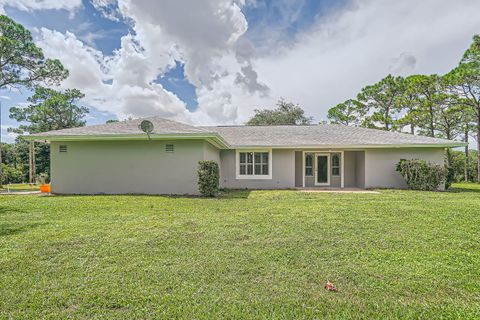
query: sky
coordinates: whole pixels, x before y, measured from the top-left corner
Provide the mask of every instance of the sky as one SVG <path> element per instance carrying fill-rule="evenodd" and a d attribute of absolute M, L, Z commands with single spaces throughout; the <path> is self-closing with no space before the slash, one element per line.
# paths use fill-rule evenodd
<path fill-rule="evenodd" d="M 58 89 L 77 88 L 86 94 L 81 104 L 90 108 L 87 124 L 103 123 L 107 120 L 156 115 L 191 124 L 243 124 L 253 113 L 254 109 L 273 108 L 280 97 L 298 104 L 318 122 L 325 120 L 327 109 L 354 96 L 366 85 L 375 83 L 388 74 L 399 75 L 445 73 L 455 67 L 475 34 L 480 33 L 480 1 L 476 0 L 252 0 L 64 0 L 0 0 L 0 13 L 7 15 L 30 30 L 36 43 L 48 58 L 58 58 L 71 73 Z M 15 136 L 6 130 L 19 125 L 8 117 L 10 106 L 24 105 L 30 93 L 27 89 L 17 92 L 0 90 L 0 100 L 2 104 L 2 141 L 12 142 Z"/>

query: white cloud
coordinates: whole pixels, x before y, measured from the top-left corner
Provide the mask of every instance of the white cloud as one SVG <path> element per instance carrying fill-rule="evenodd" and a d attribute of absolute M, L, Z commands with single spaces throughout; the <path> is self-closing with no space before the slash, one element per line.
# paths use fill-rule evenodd
<path fill-rule="evenodd" d="M 402 52 L 399 56 L 392 59 L 391 64 L 389 68 L 390 72 L 394 74 L 404 75 L 413 72 L 415 69 L 416 64 L 416 60 L 415 56 L 411 54 L 406 52 Z"/>
<path fill-rule="evenodd" d="M 363 86 L 374 83 L 389 73 L 445 73 L 455 66 L 470 43 L 472 36 L 480 31 L 480 21 L 477 14 L 480 10 L 480 2 L 475 0 L 463 0 L 454 2 L 447 0 L 423 0 L 385 1 L 357 0 L 341 11 L 320 21 L 309 32 L 299 36 L 294 46 L 284 50 L 279 50 L 281 54 L 264 56 L 256 62 L 258 72 L 270 87 L 274 96 L 281 96 L 299 103 L 318 120 L 326 115 L 328 108 L 346 99 L 354 97 Z"/>
<path fill-rule="evenodd" d="M 1 140 L 3 142 L 9 143 L 13 143 L 18 135 L 18 134 L 9 131 L 9 129 L 13 129 L 18 128 L 18 126 L 12 125 L 2 125 L 1 128 L 0 133 L 2 137 Z"/>
<path fill-rule="evenodd" d="M 72 75 L 62 86 L 77 87 L 86 93 L 87 102 L 101 110 L 115 113 L 121 118 L 157 114 L 171 118 L 199 123 L 240 123 L 247 119 L 255 108 L 272 107 L 279 97 L 298 103 L 319 120 L 324 117 L 328 108 L 355 95 L 364 86 L 375 82 L 390 72 L 395 74 L 424 73 L 444 73 L 456 65 L 474 33 L 480 32 L 480 21 L 477 14 L 480 4 L 477 0 L 424 0 L 384 1 L 356 0 L 340 10 L 320 19 L 312 26 L 286 44 L 272 35 L 273 42 L 266 41 L 270 49 L 258 51 L 254 44 L 245 35 L 248 23 L 241 9 L 245 1 L 219 0 L 168 0 L 163 1 L 131 0 L 120 0 L 117 6 L 113 0 L 93 0 L 95 7 L 115 10 L 115 15 L 130 23 L 134 33 L 122 37 L 120 49 L 110 56 L 106 56 L 83 42 L 93 42 L 93 38 L 80 40 L 75 34 L 42 29 L 38 40 L 47 55 L 60 58 Z M 187 79 L 195 86 L 199 104 L 198 111 L 189 112 L 178 97 L 153 81 L 176 65 L 175 61 L 183 62 Z M 254 7 L 255 1 L 246 2 Z"/>
<path fill-rule="evenodd" d="M 99 109 L 115 113 L 120 117 L 131 116 L 143 116 L 157 114 L 186 121 L 196 121 L 200 120 L 220 122 L 235 121 L 238 117 L 237 108 L 242 106 L 233 104 L 236 99 L 232 100 L 233 87 L 247 102 L 251 96 L 265 96 L 268 92 L 268 87 L 260 82 L 252 60 L 255 54 L 247 39 L 240 40 L 247 28 L 247 23 L 239 6 L 243 2 L 233 2 L 229 0 L 211 0 L 200 2 L 192 0 L 155 2 L 126 0 L 119 2 L 118 8 L 124 19 L 130 21 L 134 32 L 121 38 L 121 47 L 111 56 L 105 56 L 99 51 L 81 41 L 72 33 L 68 32 L 64 34 L 44 28 L 40 30 L 38 42 L 47 56 L 58 57 L 70 71 L 70 76 L 61 86 L 78 88 L 86 93 L 86 101 Z M 153 81 L 176 65 L 176 61 L 183 63 L 187 79 L 195 86 L 200 104 L 199 108 L 194 114 L 188 111 L 184 102 Z M 99 1 L 98 6 L 113 5 L 110 1 Z"/>
<path fill-rule="evenodd" d="M 0 0 L 0 13 L 5 14 L 5 7 L 12 7 L 22 11 L 43 10 L 58 10 L 62 9 L 73 12 L 76 9 L 83 5 L 82 4 L 81 0 L 61 0 L 63 1 L 55 0 Z"/>
<path fill-rule="evenodd" d="M 102 15 L 104 17 L 113 21 L 119 21 L 121 17 L 121 16 L 118 10 L 117 4 L 117 0 L 91 0 L 91 3 L 95 9 L 99 11 Z"/>
<path fill-rule="evenodd" d="M 109 57 L 79 41 L 74 34 L 67 32 L 63 34 L 59 32 L 41 28 L 38 43 L 43 49 L 46 55 L 58 57 L 70 72 L 70 76 L 62 84 L 62 88 L 79 88 L 86 94 L 85 100 L 87 104 L 94 106 L 101 110 L 111 112 L 121 117 L 134 116 L 145 116 L 156 114 L 169 117 L 184 118 L 185 106 L 175 95 L 164 90 L 160 85 L 151 82 L 157 74 L 147 67 L 149 63 L 135 46 L 132 37 L 128 35 L 122 38 L 122 48 L 113 56 Z"/>

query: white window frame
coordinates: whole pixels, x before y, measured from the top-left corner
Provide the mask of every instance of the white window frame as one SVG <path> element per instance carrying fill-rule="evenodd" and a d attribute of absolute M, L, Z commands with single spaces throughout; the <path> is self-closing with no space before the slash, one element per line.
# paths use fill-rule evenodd
<path fill-rule="evenodd" d="M 330 153 L 315 153 L 315 186 L 329 186 L 331 182 L 331 160 Z M 321 183 L 322 182 L 318 182 L 318 156 L 325 156 L 327 159 L 327 182 Z"/>
<path fill-rule="evenodd" d="M 236 161 L 235 159 L 236 165 L 236 179 L 247 180 L 263 180 L 272 179 L 273 166 L 272 165 L 273 161 L 272 160 L 272 149 L 237 149 L 236 152 Z M 243 152 L 263 153 L 267 153 L 269 154 L 268 158 L 268 175 L 240 175 L 240 153 L 244 153 Z M 253 170 L 255 170 L 255 159 L 253 159 Z M 255 158 L 255 156 L 252 157 Z"/>
<path fill-rule="evenodd" d="M 342 158 L 340 153 L 332 153 L 331 156 L 332 157 L 331 164 L 331 176 L 334 177 L 339 177 L 341 174 L 341 168 Z M 338 166 L 335 166 L 333 163 L 333 157 L 336 156 L 337 156 L 339 160 L 339 162 Z M 338 168 L 338 174 L 333 174 L 333 170 L 334 168 Z"/>
<path fill-rule="evenodd" d="M 305 153 L 304 160 L 304 173 L 303 173 L 305 177 L 314 177 L 315 175 L 315 154 L 313 153 Z M 311 160 L 312 160 L 311 166 L 307 166 L 306 164 L 306 160 L 308 156 L 311 156 Z M 306 169 L 311 167 L 312 171 L 311 175 L 307 175 L 306 173 Z"/>

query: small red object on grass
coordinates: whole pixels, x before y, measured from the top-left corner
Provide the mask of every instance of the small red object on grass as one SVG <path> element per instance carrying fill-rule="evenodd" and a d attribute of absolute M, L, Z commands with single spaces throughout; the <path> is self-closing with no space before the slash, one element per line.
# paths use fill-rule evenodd
<path fill-rule="evenodd" d="M 329 291 L 332 291 L 337 292 L 338 290 L 332 282 L 328 281 L 327 282 L 325 286 L 325 289 Z"/>

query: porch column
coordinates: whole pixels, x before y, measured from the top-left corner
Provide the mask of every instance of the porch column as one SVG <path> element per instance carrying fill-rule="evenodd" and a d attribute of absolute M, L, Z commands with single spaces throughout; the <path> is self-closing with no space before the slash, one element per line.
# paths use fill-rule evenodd
<path fill-rule="evenodd" d="M 31 184 L 35 183 L 35 177 L 36 172 L 35 163 L 35 156 L 34 141 L 32 140 L 30 141 L 29 150 L 29 183 Z"/>
<path fill-rule="evenodd" d="M 302 187 L 305 188 L 305 151 L 302 151 Z"/>
<path fill-rule="evenodd" d="M 341 188 L 344 188 L 344 179 L 345 181 L 344 174 L 344 166 L 345 160 L 344 155 L 344 151 L 339 152 L 341 153 L 341 162 L 340 160 L 341 166 Z"/>

